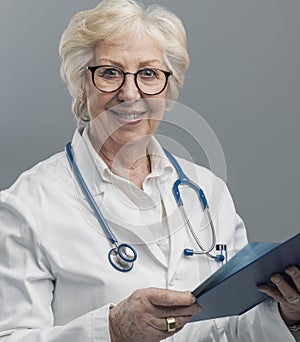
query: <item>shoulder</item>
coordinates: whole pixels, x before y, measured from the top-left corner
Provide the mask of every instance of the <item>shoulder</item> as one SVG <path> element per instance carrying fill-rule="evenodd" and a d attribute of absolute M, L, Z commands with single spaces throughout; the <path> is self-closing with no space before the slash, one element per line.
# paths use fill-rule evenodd
<path fill-rule="evenodd" d="M 234 208 L 234 203 L 230 192 L 227 186 L 226 181 L 207 168 L 198 164 L 180 157 L 176 157 L 177 160 L 182 170 L 187 176 L 190 180 L 197 184 L 204 192 L 211 205 L 214 201 L 217 208 L 222 204 L 228 206 L 232 209 Z"/>
<path fill-rule="evenodd" d="M 11 196 L 16 197 L 25 202 L 30 198 L 39 198 L 39 193 L 45 191 L 49 192 L 60 189 L 65 182 L 68 177 L 68 172 L 67 160 L 65 156 L 64 152 L 60 152 L 55 154 L 47 159 L 38 163 L 30 169 L 22 173 L 18 178 L 11 186 L 11 187 L 4 191 L 3 192 Z"/>
<path fill-rule="evenodd" d="M 199 182 L 203 184 L 203 183 L 208 185 L 214 183 L 218 184 L 221 186 L 225 186 L 226 188 L 225 180 L 224 180 L 218 176 L 212 171 L 206 167 L 203 166 L 196 163 L 180 157 L 176 157 L 177 160 L 180 166 L 183 171 L 189 178 L 197 183 Z"/>

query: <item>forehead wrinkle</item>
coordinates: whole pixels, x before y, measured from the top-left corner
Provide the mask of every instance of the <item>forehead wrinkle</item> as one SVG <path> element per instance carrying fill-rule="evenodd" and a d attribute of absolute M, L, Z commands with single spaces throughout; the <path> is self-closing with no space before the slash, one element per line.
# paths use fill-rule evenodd
<path fill-rule="evenodd" d="M 147 35 L 137 41 L 130 41 L 126 40 L 118 41 L 113 41 L 105 40 L 99 43 L 95 48 L 95 61 L 97 65 L 104 63 L 104 64 L 108 63 L 122 68 L 131 67 L 139 68 L 147 66 L 158 67 L 164 65 L 164 61 L 163 50 L 156 41 L 156 40 Z"/>
<path fill-rule="evenodd" d="M 98 63 L 96 64 L 100 65 L 104 64 L 105 65 L 109 65 L 116 66 L 120 68 L 124 68 L 124 67 L 123 63 L 120 62 L 113 59 L 107 58 L 103 57 L 105 58 L 100 58 Z M 162 64 L 160 60 L 156 59 L 149 59 L 151 60 L 147 60 L 139 62 L 138 65 L 139 68 L 150 67 L 157 67 L 161 65 Z"/>

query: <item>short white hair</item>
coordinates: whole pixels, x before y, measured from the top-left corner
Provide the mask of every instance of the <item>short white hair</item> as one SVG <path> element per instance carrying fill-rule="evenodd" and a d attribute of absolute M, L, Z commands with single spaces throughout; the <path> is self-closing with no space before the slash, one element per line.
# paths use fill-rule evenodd
<path fill-rule="evenodd" d="M 189 58 L 186 46 L 186 33 L 183 25 L 180 19 L 172 12 L 158 5 L 152 5 L 146 8 L 140 3 L 134 0 L 102 0 L 95 8 L 88 10 L 79 12 L 72 17 L 68 26 L 62 35 L 59 47 L 59 51 L 61 62 L 61 77 L 67 84 L 70 93 L 73 98 L 73 111 L 77 118 L 89 117 L 87 106 L 82 100 L 82 90 L 86 81 L 86 67 L 94 57 L 95 48 L 98 43 L 105 40 L 112 40 L 125 37 L 135 37 L 144 33 L 155 39 L 162 48 L 165 62 L 170 71 L 174 74 L 169 78 L 169 88 L 168 99 L 175 101 L 178 97 L 179 88 L 183 86 L 184 76 L 189 64 Z"/>

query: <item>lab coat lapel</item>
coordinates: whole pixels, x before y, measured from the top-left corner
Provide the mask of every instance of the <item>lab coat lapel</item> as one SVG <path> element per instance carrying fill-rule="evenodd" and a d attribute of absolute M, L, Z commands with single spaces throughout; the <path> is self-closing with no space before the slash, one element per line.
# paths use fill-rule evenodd
<path fill-rule="evenodd" d="M 144 226 L 142 234 L 136 231 L 136 227 L 122 225 L 113 221 L 107 220 L 109 225 L 113 230 L 117 238 L 120 243 L 127 243 L 133 245 L 137 252 L 136 254 L 145 253 L 141 250 L 146 248 L 156 261 L 166 268 L 168 267 L 167 261 L 163 253 L 156 242 L 157 241 L 153 241 L 153 236 L 148 228 Z"/>
<path fill-rule="evenodd" d="M 104 185 L 101 177 L 97 169 L 96 161 L 92 158 L 88 149 L 80 133 L 77 128 L 74 134 L 72 141 L 72 146 L 74 158 L 82 176 L 87 185 L 89 190 L 92 195 L 96 195 L 101 193 L 100 184 Z M 79 193 L 82 193 L 79 186 L 77 181 L 74 177 L 73 171 L 72 173 L 74 181 L 74 186 L 79 189 Z"/>
<path fill-rule="evenodd" d="M 154 258 L 162 265 L 166 268 L 168 268 L 168 261 L 162 251 L 158 245 L 159 241 L 153 239 L 153 235 L 150 230 L 156 228 L 152 226 L 149 226 L 149 228 L 147 228 L 147 233 L 146 235 L 147 239 L 148 240 L 144 239 L 145 246 Z"/>
<path fill-rule="evenodd" d="M 181 259 L 184 258 L 183 252 L 185 248 L 194 248 L 198 249 L 193 238 L 191 236 L 187 229 L 186 225 L 175 200 L 170 191 L 168 191 L 169 196 L 166 196 L 165 202 L 165 206 L 170 232 L 170 244 L 171 248 L 168 275 L 168 279 L 169 283 L 173 279 Z M 204 216 L 201 208 L 201 204 L 194 190 L 188 188 L 191 192 L 185 191 L 187 190 L 181 192 L 185 210 L 192 226 L 196 228 L 201 237 L 205 241 L 204 237 L 208 235 L 210 237 L 208 228 L 199 231 L 199 226 Z"/>
<path fill-rule="evenodd" d="M 168 195 L 166 196 L 164 204 L 165 204 L 165 208 L 169 227 L 170 235 L 170 255 L 168 271 L 168 283 L 172 279 L 175 273 L 181 258 L 183 257 L 183 250 L 185 246 L 187 235 L 186 229 L 181 214 L 177 205 L 172 195 L 172 191 L 168 191 Z"/>
<path fill-rule="evenodd" d="M 154 238 L 151 229 L 155 229 L 155 225 L 147 225 L 147 223 L 143 222 L 142 218 L 136 216 L 136 212 L 130 212 L 130 207 L 128 208 L 113 205 L 118 199 L 113 197 L 117 194 L 113 193 L 115 192 L 107 191 L 107 187 L 101 187 L 102 193 L 101 203 L 106 203 L 105 207 L 101 206 L 101 210 L 109 225 L 120 243 L 126 243 L 134 245 L 137 250 L 137 253 L 142 252 L 142 248 L 146 248 L 155 259 L 166 268 L 168 267 L 167 261 L 163 253 Z M 128 222 L 128 219 L 132 220 L 131 223 Z M 135 223 L 132 219 L 136 218 Z M 107 206 L 110 202 L 112 205 Z M 126 220 L 122 220 L 122 218 L 126 218 Z"/>

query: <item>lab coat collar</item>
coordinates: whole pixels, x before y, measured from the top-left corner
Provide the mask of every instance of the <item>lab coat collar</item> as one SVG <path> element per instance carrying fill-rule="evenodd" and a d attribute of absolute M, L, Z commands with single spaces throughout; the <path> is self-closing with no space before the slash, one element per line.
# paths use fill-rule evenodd
<path fill-rule="evenodd" d="M 164 182 L 169 178 L 173 171 L 173 167 L 162 148 L 158 141 L 153 137 L 151 138 L 147 147 L 147 152 L 149 156 L 150 154 L 151 166 L 151 173 L 148 177 L 158 177 L 160 182 Z"/>
<path fill-rule="evenodd" d="M 88 125 L 83 128 L 77 128 L 73 136 L 72 143 L 74 158 L 83 177 L 90 191 L 93 196 L 103 193 L 107 187 L 112 181 L 113 177 L 118 177 L 111 172 L 104 161 L 102 160 L 94 149 L 89 139 L 88 134 L 89 125 Z M 147 147 L 147 151 L 150 156 L 151 164 L 151 173 L 147 178 L 157 177 L 161 183 L 166 181 L 174 171 L 172 164 L 166 156 L 162 148 L 156 139 L 152 137 Z"/>
<path fill-rule="evenodd" d="M 85 140 L 82 135 L 83 135 L 87 127 L 83 128 L 79 128 L 75 130 L 72 141 L 72 147 L 75 161 L 86 184 L 92 196 L 96 196 L 103 193 L 105 189 L 107 181 L 100 176 L 99 169 L 99 163 L 105 163 L 99 157 L 93 149 L 88 146 Z M 78 183 L 75 179 L 73 183 L 76 183 L 76 188 L 80 189 Z M 81 190 L 79 190 L 79 196 L 85 197 Z"/>

